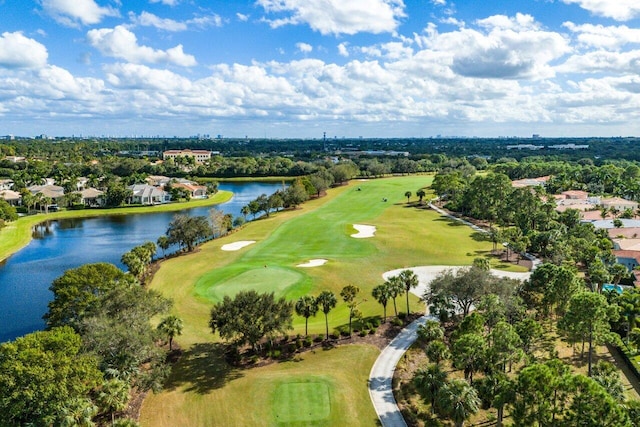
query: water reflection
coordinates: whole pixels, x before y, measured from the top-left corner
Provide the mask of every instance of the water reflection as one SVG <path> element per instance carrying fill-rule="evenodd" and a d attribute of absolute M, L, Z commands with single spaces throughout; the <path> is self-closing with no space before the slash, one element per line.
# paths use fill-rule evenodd
<path fill-rule="evenodd" d="M 34 227 L 30 244 L 0 264 L 0 342 L 43 328 L 44 324 L 42 317 L 51 298 L 50 283 L 66 270 L 88 263 L 107 262 L 123 267 L 120 261 L 122 254 L 134 247 L 147 241 L 156 241 L 158 237 L 165 234 L 168 224 L 177 212 L 161 212 L 139 215 L 118 215 L 106 217 L 49 221 Z M 254 183 L 220 184 L 220 190 L 234 191 L 234 198 L 229 202 L 216 207 L 236 217 L 241 215 L 241 208 L 263 193 L 270 194 L 280 188 L 282 184 Z M 211 207 L 203 207 L 178 212 L 193 215 L 207 215 Z"/>

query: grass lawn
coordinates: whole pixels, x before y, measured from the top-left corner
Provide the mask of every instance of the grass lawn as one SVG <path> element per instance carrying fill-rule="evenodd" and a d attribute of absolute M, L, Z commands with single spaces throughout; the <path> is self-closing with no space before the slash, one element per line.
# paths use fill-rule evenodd
<path fill-rule="evenodd" d="M 141 425 L 159 427 L 226 426 L 334 426 L 338 425 L 361 426 L 374 426 L 377 418 L 370 401 L 367 389 L 368 374 L 379 352 L 376 347 L 364 345 L 345 345 L 328 351 L 318 350 L 302 354 L 295 360 L 244 370 L 236 370 L 226 367 L 223 361 L 212 358 L 207 345 L 197 345 L 185 354 L 174 372 L 166 390 L 157 395 L 151 395 L 145 399 L 140 419 Z"/>
<path fill-rule="evenodd" d="M 139 207 L 127 207 L 107 209 L 97 209 L 67 210 L 45 214 L 38 214 L 21 217 L 17 221 L 10 223 L 4 228 L 0 229 L 0 261 L 5 259 L 9 256 L 28 244 L 31 239 L 31 231 L 34 226 L 43 222 L 52 220 L 72 218 L 83 218 L 112 215 L 142 214 L 147 213 L 168 212 L 203 206 L 206 206 L 223 203 L 231 199 L 232 193 L 225 191 L 220 191 L 213 196 L 207 199 L 195 199 L 188 202 L 176 203 Z"/>
<path fill-rule="evenodd" d="M 304 354 L 299 362 L 287 362 L 246 370 L 234 370 L 222 360 L 217 336 L 211 334 L 208 326 L 210 307 L 223 297 L 247 289 L 269 292 L 292 299 L 308 293 L 316 295 L 322 290 L 331 289 L 339 297 L 340 290 L 349 283 L 361 287 L 359 308 L 365 316 L 382 315 L 382 308 L 371 296 L 371 289 L 382 282 L 382 273 L 396 268 L 425 265 L 469 265 L 475 257 L 489 255 L 491 242 L 480 241 L 470 228 L 442 218 L 431 210 L 408 207 L 403 193 L 428 186 L 433 177 L 422 175 L 364 181 L 329 190 L 327 197 L 309 201 L 296 210 L 283 212 L 254 222 L 228 236 L 203 244 L 196 253 L 163 262 L 151 286 L 175 301 L 173 312 L 184 320 L 184 332 L 176 340 L 186 352 L 176 366 L 168 390 L 147 398 L 143 406 L 141 421 L 143 426 L 272 425 L 340 425 L 348 421 L 349 425 L 375 425 L 375 417 L 366 386 L 369 371 L 379 352 L 375 347 L 350 345 L 331 350 Z M 339 301 L 338 305 L 329 315 L 330 331 L 349 322 L 345 303 Z M 353 224 L 375 225 L 377 230 L 373 238 L 355 240 Z M 301 395 L 307 392 L 317 393 L 316 399 L 329 399 L 332 408 L 328 414 Z M 309 333 L 324 333 L 324 317 L 322 313 L 309 320 Z M 255 240 L 253 244 L 237 251 L 222 251 L 220 246 L 242 240 Z M 318 258 L 328 259 L 328 263 L 320 267 L 302 268 L 296 265 Z M 294 333 L 304 334 L 304 318 L 294 317 Z M 425 306 L 413 295 L 410 300 L 413 311 L 423 311 Z M 399 310 L 406 310 L 403 296 L 398 301 Z M 307 412 L 290 412 L 286 407 L 302 408 Z M 305 414 L 314 421 L 297 420 Z M 298 394 L 298 400 L 292 404 L 290 396 Z"/>

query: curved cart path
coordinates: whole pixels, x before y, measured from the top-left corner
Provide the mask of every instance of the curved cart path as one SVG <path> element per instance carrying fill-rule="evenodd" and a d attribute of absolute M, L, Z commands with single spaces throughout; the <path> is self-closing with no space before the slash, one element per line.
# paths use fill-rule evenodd
<path fill-rule="evenodd" d="M 425 323 L 427 319 L 435 319 L 435 317 L 425 315 L 408 325 L 379 355 L 371 370 L 368 383 L 369 392 L 374 408 L 383 427 L 406 427 L 407 425 L 397 405 L 392 388 L 392 381 L 396 366 L 403 355 L 417 338 L 417 330 L 420 325 Z M 410 291 L 420 298 L 427 289 L 428 284 L 443 270 L 451 269 L 458 270 L 459 266 L 425 266 L 408 268 L 418 276 L 419 285 Z M 522 280 L 528 279 L 530 272 L 522 273 L 507 272 L 493 269 L 490 272 L 499 277 L 507 277 Z M 383 276 L 385 280 L 389 277 L 396 275 L 407 268 L 386 272 Z"/>

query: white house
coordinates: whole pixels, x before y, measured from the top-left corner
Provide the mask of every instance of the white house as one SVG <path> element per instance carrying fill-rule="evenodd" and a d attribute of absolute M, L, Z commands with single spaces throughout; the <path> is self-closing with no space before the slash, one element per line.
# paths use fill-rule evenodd
<path fill-rule="evenodd" d="M 130 203 L 135 204 L 141 204 L 150 205 L 170 202 L 170 194 L 159 188 L 144 184 L 136 184 L 128 187 L 133 193 L 130 199 Z"/>

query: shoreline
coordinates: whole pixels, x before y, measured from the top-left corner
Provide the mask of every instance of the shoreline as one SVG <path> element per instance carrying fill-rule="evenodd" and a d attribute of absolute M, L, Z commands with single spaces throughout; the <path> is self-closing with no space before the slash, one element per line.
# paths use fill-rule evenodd
<path fill-rule="evenodd" d="M 233 196 L 232 192 L 221 190 L 214 195 L 206 199 L 197 199 L 185 202 L 148 206 L 77 210 L 69 210 L 44 214 L 43 213 L 22 217 L 0 229 L 0 263 L 28 245 L 32 239 L 32 228 L 47 221 L 54 220 L 77 218 L 78 219 L 99 217 L 103 216 L 144 214 L 179 211 L 192 208 L 218 205 L 229 201 Z"/>

